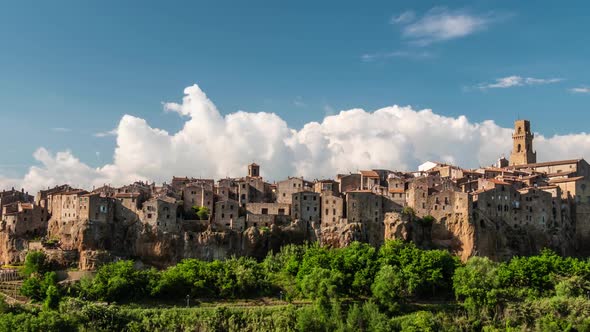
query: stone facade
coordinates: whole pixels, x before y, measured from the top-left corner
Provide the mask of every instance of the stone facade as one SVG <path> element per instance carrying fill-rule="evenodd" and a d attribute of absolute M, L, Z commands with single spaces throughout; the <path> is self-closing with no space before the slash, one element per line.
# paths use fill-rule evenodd
<path fill-rule="evenodd" d="M 277 202 L 281 203 L 292 204 L 292 195 L 299 192 L 304 191 L 313 191 L 313 186 L 310 182 L 306 181 L 302 178 L 293 177 L 289 177 L 287 180 L 281 181 L 277 183 L 277 192 L 276 196 L 277 198 Z"/>

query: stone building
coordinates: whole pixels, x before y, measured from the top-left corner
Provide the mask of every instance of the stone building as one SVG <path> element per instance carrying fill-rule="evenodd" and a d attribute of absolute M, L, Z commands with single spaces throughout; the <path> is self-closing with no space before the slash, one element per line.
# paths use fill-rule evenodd
<path fill-rule="evenodd" d="M 182 190 L 183 206 L 184 215 L 189 219 L 196 219 L 195 213 L 192 207 L 206 207 L 212 214 L 214 209 L 215 199 L 215 195 L 211 186 L 202 183 L 194 182 L 188 184 L 184 186 Z"/>
<path fill-rule="evenodd" d="M 334 195 L 331 191 L 323 191 L 320 196 L 321 196 L 321 221 L 322 225 L 334 225 L 340 223 L 341 219 L 345 218 L 344 209 L 344 199 L 338 195 Z"/>
<path fill-rule="evenodd" d="M 142 210 L 142 222 L 150 226 L 153 231 L 158 231 L 172 233 L 179 233 L 182 219 L 182 214 L 175 199 L 164 196 L 159 197 L 153 197 L 143 203 Z"/>
<path fill-rule="evenodd" d="M 323 180 L 319 180 L 315 181 L 314 186 L 314 191 L 318 193 L 329 192 L 330 192 L 334 195 L 339 195 L 339 183 L 334 180 L 329 179 L 325 179 Z"/>
<path fill-rule="evenodd" d="M 530 121 L 526 120 L 517 120 L 515 123 L 515 130 L 512 137 L 513 139 L 513 148 L 512 153 L 510 159 L 510 165 L 520 165 L 536 163 L 536 153 L 533 148 L 533 143 L 534 135 L 531 131 Z"/>
<path fill-rule="evenodd" d="M 319 226 L 321 213 L 320 212 L 320 202 L 321 204 L 320 194 L 315 192 L 309 191 L 301 191 L 303 192 L 292 193 L 292 212 L 291 214 L 294 219 L 299 219 L 308 222 L 312 223 Z"/>
<path fill-rule="evenodd" d="M 361 177 L 360 181 L 361 185 L 360 189 L 363 190 L 373 190 L 377 187 L 380 186 L 380 178 L 379 174 L 375 171 L 371 170 L 360 170 L 359 173 Z"/>
<path fill-rule="evenodd" d="M 114 220 L 115 210 L 115 197 L 106 197 L 98 192 L 85 194 L 80 196 L 79 201 L 79 209 L 80 207 L 79 218 L 80 221 L 107 222 L 111 222 Z"/>
<path fill-rule="evenodd" d="M 362 186 L 361 183 L 361 174 L 350 174 L 346 175 L 340 174 L 337 177 L 336 181 L 339 182 L 339 190 L 341 193 L 345 193 L 349 191 L 351 191 L 360 190 Z"/>
<path fill-rule="evenodd" d="M 243 229 L 244 225 L 245 218 L 241 215 L 240 210 L 240 206 L 238 202 L 234 200 L 223 200 L 215 202 L 214 225 L 217 229 L 234 229 L 238 230 Z"/>
<path fill-rule="evenodd" d="M 310 182 L 298 177 L 290 177 L 286 180 L 284 180 L 277 183 L 276 195 L 277 197 L 277 202 L 280 203 L 292 204 L 292 195 L 299 192 L 306 191 L 314 191 L 314 185 Z"/>
<path fill-rule="evenodd" d="M 17 202 L 7 204 L 2 207 L 2 230 L 10 232 L 17 236 L 21 236 L 36 237 L 45 235 L 47 227 L 47 222 L 42 219 L 41 214 L 41 208 L 29 202 Z"/>
<path fill-rule="evenodd" d="M 347 223 L 357 223 L 361 225 L 361 230 L 360 241 L 369 243 L 377 246 L 383 243 L 383 238 L 385 230 L 384 224 L 383 197 L 374 193 L 369 190 L 359 190 L 355 191 L 348 191 L 346 194 L 346 219 Z"/>
<path fill-rule="evenodd" d="M 12 189 L 7 191 L 3 190 L 0 193 L 0 220 L 2 216 L 2 208 L 6 205 L 17 202 L 30 203 L 34 202 L 34 197 L 30 195 L 22 189 L 19 191 L 14 189 L 14 186 Z"/>

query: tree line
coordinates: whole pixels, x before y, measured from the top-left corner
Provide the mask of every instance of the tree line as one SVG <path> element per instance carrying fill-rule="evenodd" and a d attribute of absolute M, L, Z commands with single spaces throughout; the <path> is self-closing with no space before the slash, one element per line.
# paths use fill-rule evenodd
<path fill-rule="evenodd" d="M 481 257 L 474 257 L 463 263 L 445 250 L 422 250 L 411 243 L 388 241 L 378 249 L 366 244 L 356 242 L 346 248 L 330 249 L 315 244 L 286 246 L 276 253 L 271 253 L 262 261 L 244 257 L 209 262 L 195 259 L 186 259 L 166 269 L 138 268 L 133 261 L 119 261 L 102 266 L 93 278 L 83 279 L 80 283 L 63 287 L 56 286 L 54 272 L 49 271 L 41 253 L 29 253 L 22 271 L 27 277 L 21 290 L 23 294 L 43 304 L 42 315 L 53 315 L 78 328 L 100 316 L 111 315 L 111 320 L 105 320 L 104 330 L 133 330 L 133 326 L 155 330 L 168 330 L 172 327 L 160 319 L 174 311 L 182 330 L 228 330 L 373 331 L 417 331 L 428 330 L 487 331 L 529 328 L 548 331 L 577 330 L 590 330 L 590 260 L 562 257 L 546 249 L 536 256 L 519 257 L 500 263 Z M 263 319 L 260 309 L 236 310 L 220 307 L 215 310 L 199 309 L 144 309 L 132 307 L 138 303 L 184 305 L 186 297 L 196 303 L 200 300 L 229 300 L 264 297 L 279 299 L 294 303 L 266 309 L 280 321 Z M 26 313 L 7 312 L 0 317 L 0 332 L 4 323 Z M 37 318 L 41 313 L 27 313 Z M 192 318 L 182 316 L 191 312 Z M 194 322 L 195 315 L 202 318 Z"/>

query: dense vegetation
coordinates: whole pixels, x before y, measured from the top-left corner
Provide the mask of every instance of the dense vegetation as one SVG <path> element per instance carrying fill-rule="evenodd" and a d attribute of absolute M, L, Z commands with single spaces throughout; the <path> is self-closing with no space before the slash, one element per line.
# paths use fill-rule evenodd
<path fill-rule="evenodd" d="M 188 259 L 163 271 L 135 268 L 133 261 L 120 261 L 101 267 L 95 277 L 69 287 L 56 287 L 54 273 L 48 271 L 43 257 L 36 253 L 28 256 L 23 272 L 27 278 L 20 292 L 43 305 L 35 308 L 12 307 L 1 303 L 0 331 L 38 330 L 53 331 L 83 330 L 175 331 L 290 331 L 495 331 L 499 330 L 590 331 L 590 261 L 561 257 L 550 251 L 544 251 L 536 256 L 514 258 L 506 263 L 495 263 L 486 258 L 474 257 L 464 264 L 445 251 L 419 249 L 410 243 L 390 241 L 377 250 L 367 244 L 356 243 L 343 249 L 326 249 L 316 245 L 304 246 L 288 245 L 260 262 L 247 258 L 234 258 L 210 262 Z M 268 306 L 245 307 L 233 306 L 232 300 L 265 297 L 272 303 Z M 214 306 L 198 305 L 211 300 L 222 302 Z M 187 296 L 193 306 L 185 309 Z"/>

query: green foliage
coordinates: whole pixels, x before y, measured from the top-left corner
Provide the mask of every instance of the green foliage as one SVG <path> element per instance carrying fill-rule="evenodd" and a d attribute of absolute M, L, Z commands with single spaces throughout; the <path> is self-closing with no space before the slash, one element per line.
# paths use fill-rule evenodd
<path fill-rule="evenodd" d="M 121 261 L 101 266 L 94 278 L 82 280 L 79 285 L 65 289 L 58 288 L 55 273 L 47 272 L 45 259 L 35 253 L 28 260 L 29 277 L 24 281 L 21 292 L 37 302 L 43 302 L 43 311 L 13 307 L 0 303 L 0 330 L 65 330 L 168 331 L 172 330 L 229 331 L 459 331 L 590 330 L 590 300 L 586 299 L 590 286 L 590 264 L 588 260 L 561 257 L 550 251 L 544 251 L 538 256 L 518 257 L 504 263 L 496 263 L 486 258 L 475 257 L 462 264 L 447 251 L 418 249 L 414 244 L 397 241 L 388 241 L 377 250 L 366 244 L 356 242 L 345 248 L 330 249 L 317 245 L 287 245 L 276 253 L 271 253 L 261 262 L 245 257 L 207 262 L 195 259 L 187 259 L 162 271 L 136 268 L 132 261 Z M 155 309 L 148 309 L 100 303 L 90 303 L 80 299 L 122 303 L 137 302 L 150 303 L 183 304 L 188 294 L 193 304 L 213 299 L 237 299 L 270 296 L 296 302 L 296 307 L 277 302 L 270 308 L 249 308 L 228 306 Z M 61 295 L 78 297 L 60 300 Z M 454 296 L 459 302 L 447 302 Z"/>
<path fill-rule="evenodd" d="M 432 226 L 432 225 L 436 220 L 433 216 L 429 215 L 428 215 L 416 220 L 419 224 L 425 227 L 427 227 Z"/>
<path fill-rule="evenodd" d="M 192 209 L 199 220 L 208 220 L 209 218 L 210 212 L 208 208 L 203 206 L 193 206 Z"/>
<path fill-rule="evenodd" d="M 440 327 L 435 317 L 432 313 L 424 311 L 419 311 L 401 321 L 401 331 L 406 332 L 430 332 L 439 331 Z"/>
<path fill-rule="evenodd" d="M 59 305 L 60 297 L 59 291 L 56 286 L 52 285 L 51 285 L 47 288 L 46 293 L 46 297 L 44 302 L 43 307 L 48 310 L 56 309 Z"/>
<path fill-rule="evenodd" d="M 34 274 L 42 275 L 49 270 L 49 266 L 46 255 L 41 251 L 31 251 L 26 255 L 24 266 L 22 270 L 22 274 L 26 277 L 28 277 Z"/>
<path fill-rule="evenodd" d="M 500 285 L 498 274 L 498 264 L 493 262 L 487 258 L 478 257 L 474 257 L 469 259 L 466 265 L 457 269 L 453 278 L 454 288 L 457 299 L 464 300 L 464 305 L 473 315 L 483 309 L 488 310 L 495 307 L 500 303 L 502 291 Z"/>
<path fill-rule="evenodd" d="M 411 217 L 409 218 L 414 218 L 416 215 L 415 211 L 411 207 L 407 206 L 402 209 L 402 214 Z"/>
<path fill-rule="evenodd" d="M 39 302 L 44 300 L 46 298 L 48 289 L 51 287 L 55 288 L 57 291 L 57 276 L 55 272 L 46 272 L 42 279 L 38 274 L 32 274 L 29 278 L 24 280 L 23 284 L 20 289 L 20 293 L 25 296 L 28 297 L 35 302 Z"/>
<path fill-rule="evenodd" d="M 579 276 L 571 276 L 573 277 L 566 278 L 558 282 L 555 286 L 555 291 L 557 296 L 568 297 L 572 297 L 587 296 L 590 292 L 590 282 Z"/>
<path fill-rule="evenodd" d="M 401 288 L 405 296 L 414 296 L 423 297 L 437 295 L 448 295 L 452 289 L 452 277 L 458 264 L 458 259 L 446 251 L 440 250 L 423 250 L 419 249 L 412 243 L 405 243 L 398 241 L 388 241 L 379 249 L 379 260 L 381 265 L 390 265 L 399 268 L 404 284 Z"/>
<path fill-rule="evenodd" d="M 175 266 L 169 268 L 161 273 L 160 277 L 151 290 L 150 294 L 157 297 L 182 298 L 188 294 L 192 297 L 229 298 L 245 297 L 266 294 L 269 287 L 264 271 L 254 259 L 242 257 L 240 258 L 233 258 L 223 261 L 206 262 L 193 259 L 184 260 Z"/>
<path fill-rule="evenodd" d="M 348 248 L 330 250 L 314 246 L 288 246 L 276 254 L 270 254 L 260 263 L 248 258 L 233 258 L 223 261 L 206 262 L 190 259 L 162 271 L 136 269 L 131 262 L 121 261 L 103 266 L 92 280 L 86 279 L 80 287 L 80 298 L 123 302 L 133 298 L 129 291 L 137 292 L 135 299 L 150 297 L 154 300 L 177 298 L 181 304 L 187 292 L 194 297 L 214 296 L 225 299 L 258 296 L 270 290 L 282 289 L 290 281 L 300 292 L 291 295 L 313 299 L 312 303 L 298 302 L 296 306 L 282 305 L 245 307 L 240 304 L 227 306 L 179 308 L 166 307 L 143 309 L 136 305 L 126 306 L 87 302 L 72 297 L 59 301 L 60 290 L 55 286 L 55 274 L 32 275 L 28 282 L 41 294 L 40 288 L 44 287 L 44 309 L 15 307 L 0 303 L 0 331 L 217 331 L 508 331 L 589 331 L 590 324 L 590 301 L 583 296 L 588 282 L 587 261 L 554 257 L 550 252 L 527 258 L 526 267 L 518 267 L 509 263 L 495 263 L 485 258 L 472 258 L 463 266 L 443 252 L 421 250 L 410 244 L 389 241 L 377 252 L 361 244 L 354 244 Z M 430 297 L 432 284 L 445 288 L 445 282 L 453 286 L 456 297 L 465 302 L 439 304 Z M 517 279 L 529 292 L 536 292 L 535 282 L 547 282 L 549 287 L 534 297 L 520 297 L 512 286 L 504 283 Z M 528 264 L 542 259 L 546 264 L 539 269 L 551 271 L 551 279 L 545 279 Z M 352 287 L 358 279 L 370 282 L 372 299 L 367 298 L 362 287 Z M 536 272 L 528 277 L 520 274 L 522 270 Z M 417 296 L 423 296 L 427 301 L 415 302 Z M 436 290 L 435 295 L 446 295 L 443 291 Z M 522 262 L 526 258 L 515 258 Z"/>
<path fill-rule="evenodd" d="M 132 261 L 119 261 L 114 263 L 103 265 L 91 281 L 86 281 L 82 283 L 81 295 L 87 299 L 111 302 L 116 301 L 128 301 L 138 299 L 149 293 L 148 288 L 150 283 L 149 278 L 149 271 L 144 271 L 135 269 Z"/>
<path fill-rule="evenodd" d="M 394 267 L 390 265 L 384 265 L 379 272 L 378 272 L 372 285 L 372 290 L 373 296 L 381 306 L 386 308 L 391 312 L 396 312 L 399 308 L 398 302 L 402 300 L 405 284 L 401 270 L 397 267 Z"/>

